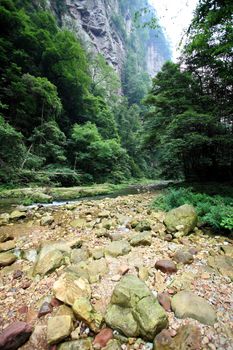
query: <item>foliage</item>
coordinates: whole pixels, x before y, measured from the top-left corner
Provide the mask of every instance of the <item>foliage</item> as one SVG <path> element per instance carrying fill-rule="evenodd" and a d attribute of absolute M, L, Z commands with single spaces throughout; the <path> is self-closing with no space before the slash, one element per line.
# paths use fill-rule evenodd
<path fill-rule="evenodd" d="M 192 204 L 196 209 L 198 215 L 202 222 L 206 223 L 216 229 L 221 230 L 221 229 L 232 230 L 233 228 L 232 222 L 233 216 L 233 197 L 231 197 L 220 195 L 211 196 L 207 194 L 195 192 L 192 188 L 181 188 L 175 189 L 170 189 L 163 194 L 155 198 L 153 203 L 153 207 L 159 209 L 167 211 L 180 206 L 184 204 Z"/>

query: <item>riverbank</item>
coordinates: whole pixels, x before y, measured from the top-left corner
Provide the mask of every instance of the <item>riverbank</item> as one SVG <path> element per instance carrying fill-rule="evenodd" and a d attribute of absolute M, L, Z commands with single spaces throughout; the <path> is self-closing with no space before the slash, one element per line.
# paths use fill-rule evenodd
<path fill-rule="evenodd" d="M 93 349 L 93 343 L 97 330 L 90 319 L 75 318 L 74 312 L 66 298 L 66 290 L 73 290 L 69 297 L 78 293 L 77 286 L 74 290 L 73 279 L 84 286 L 88 297 L 87 306 L 92 308 L 92 314 L 101 318 L 106 314 L 113 291 L 119 283 L 132 275 L 142 281 L 144 288 L 149 288 L 150 293 L 157 297 L 165 309 L 168 322 L 166 339 L 176 342 L 176 349 L 188 348 L 188 340 L 195 343 L 193 349 L 210 350 L 216 349 L 232 350 L 232 334 L 231 295 L 233 295 L 232 270 L 226 263 L 233 261 L 233 248 L 232 241 L 223 237 L 210 235 L 196 228 L 189 236 L 177 238 L 168 237 L 164 223 L 165 212 L 151 210 L 151 205 L 155 193 L 145 193 L 98 200 L 87 200 L 58 207 L 37 207 L 23 211 L 22 216 L 8 225 L 0 227 L 0 235 L 14 238 L 5 242 L 13 259 L 8 266 L 2 267 L 0 271 L 0 326 L 1 330 L 17 321 L 26 322 L 32 329 L 33 333 L 27 343 L 20 348 L 24 350 L 36 349 L 41 350 L 49 349 L 48 342 L 49 323 L 62 321 L 63 326 L 56 328 L 56 337 L 62 336 L 66 321 L 71 319 L 72 327 L 60 341 L 62 345 L 56 345 L 54 349 L 71 349 L 74 345 L 85 350 Z M 198 296 L 202 298 L 201 310 L 206 309 L 205 321 L 198 319 L 198 314 L 192 314 L 190 302 L 183 318 L 179 318 L 171 308 L 171 300 L 183 290 L 188 291 L 191 298 Z M 120 334 L 115 328 L 113 346 L 106 349 L 147 350 L 154 348 L 152 340 L 144 339 L 132 333 L 127 322 L 125 332 L 130 332 L 131 336 Z M 175 261 L 178 251 L 181 259 L 187 259 L 173 264 L 173 272 L 155 267 L 157 261 Z M 71 278 L 68 285 L 64 286 L 62 280 L 67 272 Z M 125 318 L 119 317 L 119 322 L 123 322 Z M 101 321 L 102 326 L 105 330 L 105 323 Z M 208 306 L 212 307 L 210 312 Z"/>

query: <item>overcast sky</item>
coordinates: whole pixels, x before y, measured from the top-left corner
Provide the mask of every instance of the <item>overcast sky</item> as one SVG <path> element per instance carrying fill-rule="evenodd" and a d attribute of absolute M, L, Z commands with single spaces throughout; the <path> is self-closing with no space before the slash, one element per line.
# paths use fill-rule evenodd
<path fill-rule="evenodd" d="M 173 58 L 175 59 L 179 57 L 179 44 L 182 38 L 185 31 L 188 27 L 190 23 L 193 16 L 193 12 L 196 7 L 198 0 L 148 0 L 156 8 L 158 15 L 160 19 L 160 23 L 166 30 L 168 36 L 171 42 L 173 51 Z"/>

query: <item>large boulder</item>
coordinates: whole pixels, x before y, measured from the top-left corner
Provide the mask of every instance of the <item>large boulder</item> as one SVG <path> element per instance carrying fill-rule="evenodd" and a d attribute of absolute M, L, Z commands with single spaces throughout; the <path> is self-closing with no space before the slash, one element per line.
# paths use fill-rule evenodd
<path fill-rule="evenodd" d="M 172 233 L 179 231 L 180 231 L 180 236 L 189 234 L 195 227 L 197 225 L 198 219 L 196 212 L 193 206 L 191 205 L 186 204 L 174 209 L 173 209 L 166 214 L 164 221 L 164 223 L 167 229 L 167 232 Z"/>
<path fill-rule="evenodd" d="M 75 274 L 69 273 L 65 273 L 54 283 L 53 288 L 53 290 L 56 298 L 65 303 L 69 305 L 73 305 L 76 299 L 77 299 L 81 297 L 86 297 L 90 298 L 91 296 L 91 291 L 90 286 L 87 280 L 86 279 L 77 277 Z"/>
<path fill-rule="evenodd" d="M 181 291 L 175 295 L 172 299 L 171 305 L 176 317 L 181 318 L 192 318 L 204 324 L 213 325 L 216 321 L 216 315 L 215 311 L 211 305 L 204 299 L 196 295 L 191 292 L 185 291 Z"/>
<path fill-rule="evenodd" d="M 120 282 L 116 285 L 111 298 L 111 302 L 108 308 L 105 316 L 105 320 L 108 326 L 121 332 L 128 337 L 136 337 L 140 336 L 148 340 L 153 340 L 156 334 L 166 327 L 168 322 L 166 313 L 165 312 L 148 288 L 145 283 L 135 276 L 131 275 L 127 275 L 122 278 Z"/>

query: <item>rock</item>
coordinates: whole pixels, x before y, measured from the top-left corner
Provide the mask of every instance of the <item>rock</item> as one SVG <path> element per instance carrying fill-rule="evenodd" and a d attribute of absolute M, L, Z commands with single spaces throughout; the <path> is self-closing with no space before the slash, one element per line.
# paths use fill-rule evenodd
<path fill-rule="evenodd" d="M 38 313 L 38 318 L 39 318 L 46 315 L 47 314 L 52 312 L 53 310 L 53 309 L 50 303 L 46 302 L 44 302 L 41 306 Z"/>
<path fill-rule="evenodd" d="M 92 255 L 93 259 L 97 260 L 103 258 L 104 256 L 104 249 L 100 247 L 97 248 L 96 248 L 92 251 Z"/>
<path fill-rule="evenodd" d="M 48 214 L 44 216 L 43 216 L 40 221 L 40 225 L 43 226 L 51 225 L 54 221 L 54 220 L 53 216 L 52 216 Z"/>
<path fill-rule="evenodd" d="M 171 234 L 167 234 L 164 236 L 164 240 L 168 242 L 171 242 L 173 240 L 173 236 Z"/>
<path fill-rule="evenodd" d="M 8 251 L 14 249 L 16 246 L 16 244 L 14 240 L 9 240 L 11 241 L 5 241 L 7 242 L 0 243 L 0 252 Z"/>
<path fill-rule="evenodd" d="M 70 224 L 70 226 L 74 228 L 79 229 L 83 228 L 86 224 L 86 220 L 82 218 L 80 218 L 73 220 Z"/>
<path fill-rule="evenodd" d="M 28 341 L 22 348 L 19 349 L 26 350 L 36 350 L 47 349 L 48 345 L 47 344 L 47 327 L 44 325 L 36 325 L 33 332 Z"/>
<path fill-rule="evenodd" d="M 110 339 L 111 340 L 113 337 L 113 333 L 112 329 L 108 328 L 104 328 L 97 334 L 94 340 L 93 345 L 96 347 L 102 348 L 106 346 Z"/>
<path fill-rule="evenodd" d="M 118 330 L 128 337 L 136 337 L 140 336 L 149 340 L 153 340 L 155 336 L 159 331 L 167 326 L 167 317 L 164 311 L 146 285 L 146 284 L 135 276 L 131 275 L 127 275 L 122 277 L 121 281 L 115 287 L 111 298 L 111 302 L 107 310 L 105 317 L 105 321 L 110 328 Z"/>
<path fill-rule="evenodd" d="M 196 276 L 197 275 L 191 272 L 183 272 L 182 274 L 174 278 L 174 279 L 169 286 L 169 288 L 174 289 L 179 291 L 182 290 L 186 290 L 190 289 L 191 285 L 194 280 Z"/>
<path fill-rule="evenodd" d="M 33 273 L 34 276 L 38 274 L 43 276 L 52 272 L 61 266 L 64 262 L 63 255 L 60 251 L 56 250 L 52 251 L 51 251 L 44 256 L 42 258 L 39 254 L 38 260 L 35 264 L 34 268 Z"/>
<path fill-rule="evenodd" d="M 208 261 L 208 265 L 219 272 L 221 275 L 229 277 L 233 282 L 233 258 L 229 257 L 231 256 L 223 255 L 218 255 L 220 256 L 209 257 Z"/>
<path fill-rule="evenodd" d="M 172 299 L 171 305 L 176 317 L 181 318 L 191 318 L 195 319 L 204 324 L 213 325 L 216 321 L 216 314 L 212 306 L 204 299 L 196 295 L 191 292 L 185 291 L 181 291 L 175 295 Z"/>
<path fill-rule="evenodd" d="M 190 264 L 192 263 L 194 259 L 192 254 L 190 252 L 181 250 L 179 250 L 174 254 L 173 259 L 178 263 L 186 264 Z"/>
<path fill-rule="evenodd" d="M 127 265 L 121 265 L 119 268 L 118 273 L 119 271 L 119 274 L 123 276 L 124 275 L 129 271 L 130 267 Z"/>
<path fill-rule="evenodd" d="M 165 292 L 163 293 L 158 293 L 157 298 L 160 304 L 165 310 L 165 311 L 170 312 L 171 310 L 171 299 L 169 294 Z"/>
<path fill-rule="evenodd" d="M 32 332 L 32 327 L 28 324 L 24 322 L 16 321 L 4 329 L 0 336 L 0 349 L 5 350 L 15 350 L 19 348 L 21 346 L 28 340 Z"/>
<path fill-rule="evenodd" d="M 201 338 L 201 334 L 200 329 L 196 326 L 190 324 L 186 324 L 188 325 L 181 326 L 178 331 L 177 335 L 173 338 L 171 336 L 171 331 L 167 330 L 163 330 L 160 334 L 157 335 L 154 341 L 154 350 L 200 350 L 202 349 Z"/>
<path fill-rule="evenodd" d="M 233 258 L 233 245 L 228 245 L 230 244 L 221 246 L 221 249 L 224 253 L 225 254 L 230 257 Z"/>
<path fill-rule="evenodd" d="M 30 250 L 26 250 L 22 252 L 22 258 L 31 262 L 35 263 L 37 259 L 37 250 L 35 249 L 28 249 Z"/>
<path fill-rule="evenodd" d="M 19 270 L 15 270 L 13 274 L 13 279 L 20 279 L 23 275 L 23 271 Z"/>
<path fill-rule="evenodd" d="M 197 215 L 193 206 L 191 205 L 186 204 L 174 209 L 173 209 L 166 214 L 164 221 L 164 223 L 167 229 L 168 233 L 172 233 L 177 231 L 177 226 L 183 225 L 182 231 L 183 235 L 186 235 L 192 231 L 195 227 L 197 225 L 198 219 Z"/>
<path fill-rule="evenodd" d="M 73 326 L 72 319 L 70 316 L 57 316 L 53 317 L 48 320 L 47 335 L 47 340 L 48 344 L 55 344 L 66 338 L 70 335 Z"/>
<path fill-rule="evenodd" d="M 126 241 L 113 241 L 115 242 L 111 242 L 105 249 L 105 255 L 109 255 L 115 257 L 116 257 L 128 254 L 131 250 L 131 248 L 130 244 Z"/>
<path fill-rule="evenodd" d="M 134 235 L 130 241 L 130 244 L 133 246 L 137 246 L 142 245 L 144 246 L 151 245 L 152 241 L 152 236 L 150 232 L 142 232 L 142 233 L 135 235 Z"/>
<path fill-rule="evenodd" d="M 122 349 L 121 346 L 120 342 L 118 340 L 114 339 L 112 340 L 110 340 L 107 345 L 107 346 L 102 349 L 103 350 L 120 350 Z"/>
<path fill-rule="evenodd" d="M 12 220 L 16 221 L 21 219 L 25 219 L 26 217 L 26 213 L 24 212 L 18 211 L 20 210 L 16 210 L 12 212 L 11 212 L 10 216 L 10 220 Z"/>
<path fill-rule="evenodd" d="M 70 316 L 74 321 L 75 317 L 72 309 L 66 305 L 62 304 L 64 305 L 60 305 L 57 309 L 55 313 L 55 316 Z"/>
<path fill-rule="evenodd" d="M 91 261 L 88 265 L 87 268 L 89 276 L 89 282 L 92 283 L 98 282 L 100 277 L 104 276 L 105 274 L 109 272 L 108 264 L 107 263 L 104 257 L 101 259 L 95 261 Z"/>
<path fill-rule="evenodd" d="M 0 226 L 2 226 L 8 224 L 10 220 L 10 215 L 7 213 L 4 213 L 0 214 Z M 1 233 L 0 234 L 0 242 L 2 242 L 5 240 L 1 240 L 1 235 L 5 235 Z"/>
<path fill-rule="evenodd" d="M 148 280 L 149 276 L 149 272 L 147 267 L 143 266 L 139 266 L 138 271 L 138 276 L 141 280 L 146 281 Z"/>
<path fill-rule="evenodd" d="M 0 267 L 3 266 L 8 266 L 15 262 L 17 258 L 13 253 L 9 252 L 3 252 L 5 253 L 0 253 Z"/>
<path fill-rule="evenodd" d="M 53 290 L 56 298 L 69 305 L 73 305 L 76 299 L 77 299 L 84 296 L 90 298 L 91 296 L 91 290 L 88 281 L 82 278 L 78 278 L 75 274 L 69 273 L 65 273 L 54 283 L 53 288 Z"/>
<path fill-rule="evenodd" d="M 163 272 L 164 273 L 175 273 L 177 272 L 177 268 L 175 263 L 173 261 L 169 260 L 160 260 L 155 263 L 155 268 Z"/>
<path fill-rule="evenodd" d="M 71 253 L 71 262 L 75 264 L 77 264 L 82 261 L 85 261 L 89 259 L 90 255 L 89 249 L 85 246 L 84 246 L 79 249 L 73 249 Z"/>
<path fill-rule="evenodd" d="M 13 239 L 12 235 L 4 231 L 2 232 L 0 232 L 0 243 L 6 242 L 7 241 L 11 239 Z"/>
<path fill-rule="evenodd" d="M 99 331 L 103 318 L 101 314 L 95 311 L 93 307 L 88 298 L 84 297 L 79 297 L 81 298 L 76 299 L 75 303 L 72 306 L 73 311 L 78 320 L 83 321 L 87 324 L 90 329 L 96 333 Z"/>
<path fill-rule="evenodd" d="M 141 232 L 146 231 L 150 231 L 151 229 L 151 223 L 149 221 L 145 220 L 144 220 L 140 222 L 136 225 L 135 230 Z"/>
<path fill-rule="evenodd" d="M 58 346 L 57 350 L 91 350 L 93 349 L 92 344 L 92 342 L 90 338 L 86 338 L 88 339 L 83 339 L 72 341 L 70 341 L 63 343 Z"/>

